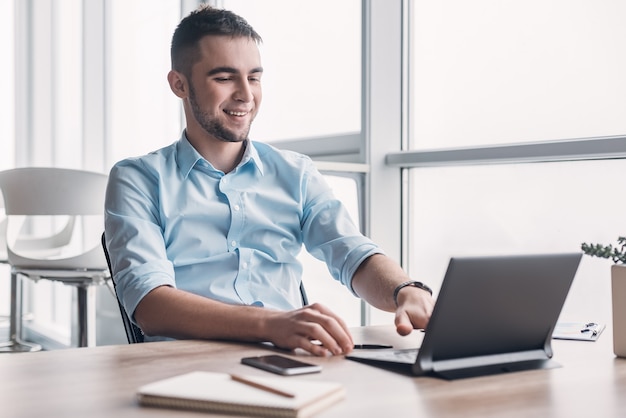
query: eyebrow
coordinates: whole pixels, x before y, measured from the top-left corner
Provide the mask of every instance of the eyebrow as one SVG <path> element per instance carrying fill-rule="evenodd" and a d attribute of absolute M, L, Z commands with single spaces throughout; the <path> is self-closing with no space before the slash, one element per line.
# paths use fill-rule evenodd
<path fill-rule="evenodd" d="M 240 71 L 232 67 L 223 66 L 221 67 L 217 67 L 209 71 L 208 75 L 210 76 L 213 75 L 221 73 L 238 74 Z M 261 73 L 263 72 L 263 68 L 261 67 L 257 67 L 252 69 L 249 73 L 252 74 L 257 73 Z"/>

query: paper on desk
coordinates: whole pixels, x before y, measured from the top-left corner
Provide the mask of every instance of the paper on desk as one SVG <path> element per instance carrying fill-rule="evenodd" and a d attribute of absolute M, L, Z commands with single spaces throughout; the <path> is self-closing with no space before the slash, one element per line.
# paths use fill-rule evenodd
<path fill-rule="evenodd" d="M 605 328 L 605 324 L 594 322 L 558 322 L 554 330 L 552 338 L 557 339 L 590 341 L 596 341 Z"/>

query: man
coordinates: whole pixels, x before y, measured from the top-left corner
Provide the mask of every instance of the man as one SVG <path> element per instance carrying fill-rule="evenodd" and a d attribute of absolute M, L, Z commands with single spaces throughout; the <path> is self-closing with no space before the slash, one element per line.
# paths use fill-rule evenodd
<path fill-rule="evenodd" d="M 399 266 L 385 255 L 372 241 L 360 233 L 309 158 L 249 140 L 248 133 L 260 106 L 262 68 L 258 45 L 262 39 L 244 19 L 228 11 L 202 6 L 181 21 L 173 36 L 171 49 L 172 69 L 167 76 L 172 92 L 182 100 L 187 126 L 178 142 L 145 156 L 121 161 L 111 171 L 106 199 L 105 229 L 117 291 L 128 314 L 146 334 L 146 341 L 168 338 L 192 338 L 267 341 L 286 349 L 301 348 L 315 355 L 348 354 L 353 348 L 352 336 L 341 318 L 319 303 L 303 307 L 298 292 L 302 271 L 296 257 L 303 245 L 315 256 L 325 261 L 334 277 L 359 296 L 380 309 L 396 313 L 396 329 L 402 336 L 427 325 L 434 303 L 427 286 L 411 281 Z"/>

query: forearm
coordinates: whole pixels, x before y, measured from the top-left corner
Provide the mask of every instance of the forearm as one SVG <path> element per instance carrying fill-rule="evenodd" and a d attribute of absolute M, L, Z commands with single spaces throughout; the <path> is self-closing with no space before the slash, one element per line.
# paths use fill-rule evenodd
<path fill-rule="evenodd" d="M 273 311 L 251 306 L 230 305 L 167 286 L 161 286 L 151 291 L 139 304 L 135 312 L 135 318 L 146 335 L 158 335 L 181 339 L 189 338 L 206 339 L 224 339 L 246 341 L 263 341 L 269 338 L 267 331 L 267 319 L 272 315 Z"/>
<path fill-rule="evenodd" d="M 290 349 L 301 348 L 315 355 L 340 354 L 349 352 L 354 345 L 346 324 L 339 317 L 322 305 L 316 303 L 293 311 L 284 312 L 271 310 L 266 308 L 226 304 L 166 286 L 161 286 L 151 291 L 139 304 L 135 313 L 135 318 L 144 332 L 149 335 L 158 335 L 181 339 L 220 339 L 255 342 L 268 341 L 281 348 Z"/>
<path fill-rule="evenodd" d="M 398 264 L 386 256 L 380 254 L 376 254 L 371 256 L 362 263 L 357 270 L 353 278 L 352 285 L 357 294 L 373 306 L 384 311 L 393 312 L 397 308 L 393 299 L 393 294 L 396 287 L 405 281 L 410 280 L 408 276 Z"/>
<path fill-rule="evenodd" d="M 390 312 L 396 312 L 395 321 L 397 332 L 401 335 L 407 335 L 414 329 L 418 328 L 422 329 L 426 327 L 431 316 L 434 305 L 434 301 L 429 291 L 422 288 L 411 286 L 402 287 L 396 292 L 396 288 L 401 284 L 410 280 L 407 275 L 398 264 L 384 255 L 377 254 L 370 257 L 361 264 L 353 278 L 353 287 L 357 294 L 375 307 Z M 397 293 L 397 306 L 393 293 Z"/>

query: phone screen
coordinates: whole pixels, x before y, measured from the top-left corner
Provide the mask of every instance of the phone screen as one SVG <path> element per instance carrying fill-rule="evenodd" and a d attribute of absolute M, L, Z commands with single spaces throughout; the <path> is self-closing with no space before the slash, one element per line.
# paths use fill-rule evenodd
<path fill-rule="evenodd" d="M 250 357 L 242 358 L 241 362 L 244 364 L 259 368 L 271 372 L 284 375 L 291 375 L 311 373 L 320 372 L 322 368 L 318 365 L 308 363 L 279 355 L 266 355 L 264 356 Z"/>

